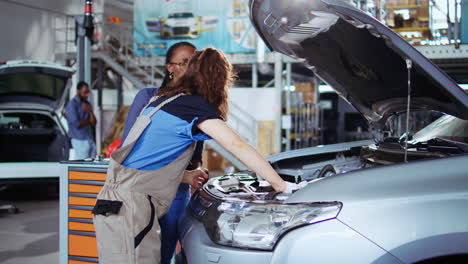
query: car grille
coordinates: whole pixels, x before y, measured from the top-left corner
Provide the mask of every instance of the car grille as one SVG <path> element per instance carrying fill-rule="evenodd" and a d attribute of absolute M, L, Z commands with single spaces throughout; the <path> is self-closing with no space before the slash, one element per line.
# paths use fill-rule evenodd
<path fill-rule="evenodd" d="M 174 27 L 173 30 L 174 35 L 184 35 L 189 34 L 190 30 L 190 28 L 188 27 Z"/>

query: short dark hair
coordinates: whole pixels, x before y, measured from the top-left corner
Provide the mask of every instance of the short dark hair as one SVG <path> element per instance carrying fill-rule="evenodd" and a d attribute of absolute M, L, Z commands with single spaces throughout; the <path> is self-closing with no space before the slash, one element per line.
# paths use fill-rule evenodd
<path fill-rule="evenodd" d="M 178 48 L 183 46 L 190 47 L 196 50 L 196 46 L 191 43 L 186 41 L 181 41 L 183 42 L 178 42 L 172 45 L 168 50 L 166 54 L 165 61 L 166 64 L 170 63 L 171 60 L 174 55 L 175 50 Z"/>
<path fill-rule="evenodd" d="M 84 81 L 79 81 L 81 82 L 78 82 L 77 86 L 77 90 L 81 90 L 81 88 L 85 87 L 83 86 L 88 86 L 89 89 L 89 87 L 88 83 Z"/>
<path fill-rule="evenodd" d="M 172 45 L 168 50 L 166 54 L 165 61 L 166 64 L 170 63 L 175 52 L 179 47 L 190 47 L 196 50 L 196 46 L 189 42 L 183 41 L 182 42 L 178 42 Z M 165 67 L 164 74 L 164 76 L 163 81 L 161 85 L 161 87 L 165 87 L 169 82 L 170 81 L 169 77 L 169 73 Z"/>

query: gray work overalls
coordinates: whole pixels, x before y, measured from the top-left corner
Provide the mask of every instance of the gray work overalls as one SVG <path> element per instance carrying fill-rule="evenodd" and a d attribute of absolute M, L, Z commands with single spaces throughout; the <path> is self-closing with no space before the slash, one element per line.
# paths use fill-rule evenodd
<path fill-rule="evenodd" d="M 151 117 L 162 107 L 182 94 L 179 94 L 168 99 L 160 104 L 147 115 L 140 114 L 121 148 L 112 153 L 108 169 L 106 182 L 99 194 L 93 211 L 94 217 L 94 223 L 98 245 L 99 263 L 110 264 L 129 264 L 160 263 L 160 227 L 157 220 L 167 212 L 175 196 L 184 171 L 192 157 L 195 143 L 191 144 L 184 153 L 175 160 L 161 168 L 153 170 L 139 170 L 126 167 L 121 165 L 145 129 L 151 122 Z M 158 98 L 157 96 L 152 98 L 145 109 Z"/>

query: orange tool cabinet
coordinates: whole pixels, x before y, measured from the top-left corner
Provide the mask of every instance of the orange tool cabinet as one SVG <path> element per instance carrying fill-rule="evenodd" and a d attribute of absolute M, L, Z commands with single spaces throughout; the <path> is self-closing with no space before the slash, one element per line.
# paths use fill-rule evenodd
<path fill-rule="evenodd" d="M 60 264 L 79 264 L 98 263 L 98 258 L 97 245 L 91 211 L 95 203 L 97 195 L 104 184 L 106 178 L 107 162 L 79 162 L 71 161 L 61 163 L 62 171 L 60 181 Z"/>

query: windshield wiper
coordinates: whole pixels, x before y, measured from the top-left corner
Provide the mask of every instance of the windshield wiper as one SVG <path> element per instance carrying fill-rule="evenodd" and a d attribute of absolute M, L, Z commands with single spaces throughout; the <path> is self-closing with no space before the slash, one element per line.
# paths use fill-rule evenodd
<path fill-rule="evenodd" d="M 462 152 L 467 154 L 468 150 L 468 144 L 457 141 L 447 139 L 439 137 L 435 137 L 433 138 L 432 138 L 426 142 L 428 150 L 431 151 L 436 151 L 450 153 L 457 154 Z"/>

